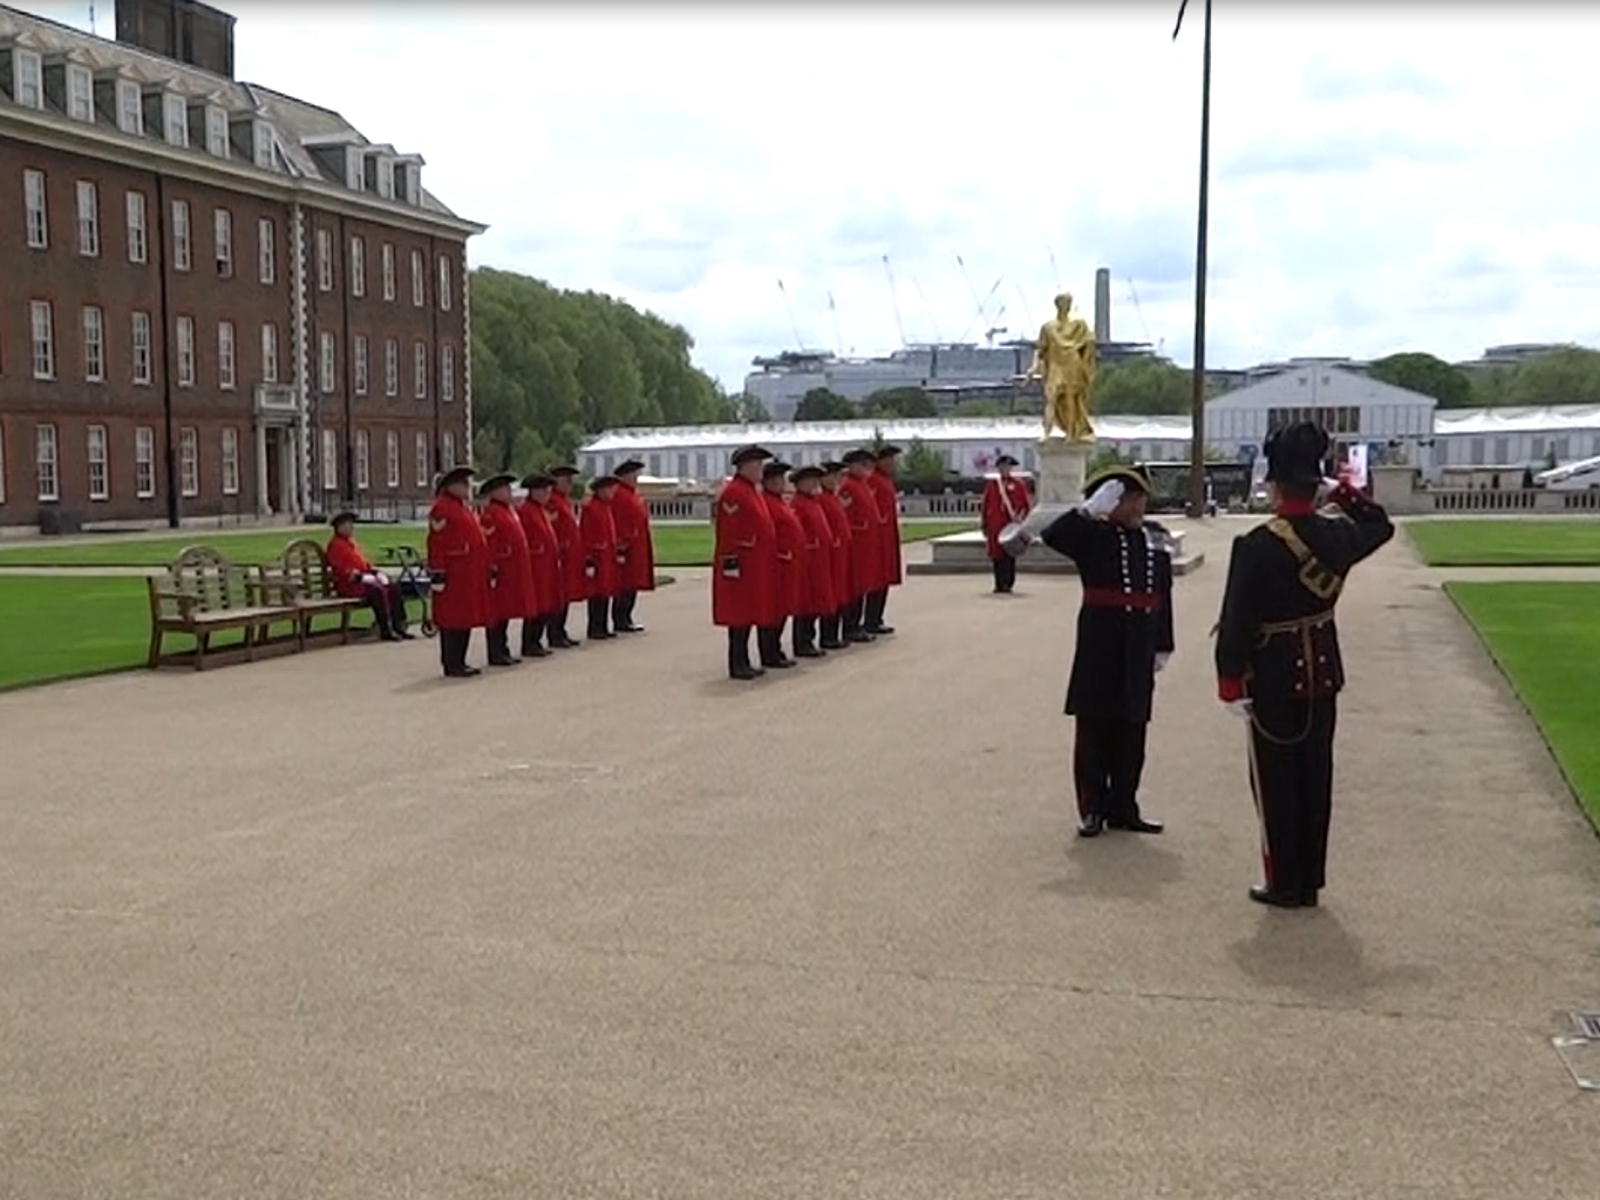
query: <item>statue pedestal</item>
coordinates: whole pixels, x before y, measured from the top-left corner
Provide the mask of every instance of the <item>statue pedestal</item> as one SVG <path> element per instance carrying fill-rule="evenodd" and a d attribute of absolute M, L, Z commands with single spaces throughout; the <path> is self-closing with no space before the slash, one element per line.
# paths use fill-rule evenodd
<path fill-rule="evenodd" d="M 1063 437 L 1047 436 L 1040 439 L 1036 449 L 1038 466 L 1036 497 L 1039 508 L 1052 507 L 1059 513 L 1081 501 L 1090 456 L 1094 448 L 1093 444 L 1070 442 Z"/>

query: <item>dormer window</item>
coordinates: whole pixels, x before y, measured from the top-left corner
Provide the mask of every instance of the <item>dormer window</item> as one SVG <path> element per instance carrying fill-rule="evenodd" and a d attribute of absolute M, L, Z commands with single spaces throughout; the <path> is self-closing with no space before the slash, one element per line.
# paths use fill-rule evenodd
<path fill-rule="evenodd" d="M 228 117 L 225 110 L 212 106 L 206 106 L 205 111 L 207 151 L 214 157 L 223 158 L 230 158 L 229 127 Z"/>
<path fill-rule="evenodd" d="M 345 178 L 348 187 L 356 191 L 363 191 L 365 187 L 365 154 L 360 146 L 347 146 L 345 150 L 346 162 Z"/>
<path fill-rule="evenodd" d="M 179 147 L 189 146 L 187 104 L 182 96 L 167 94 L 163 102 L 164 136 L 167 143 Z"/>
<path fill-rule="evenodd" d="M 87 66 L 70 62 L 66 67 L 67 112 L 70 118 L 84 122 L 93 122 L 93 73 Z"/>
<path fill-rule="evenodd" d="M 275 165 L 273 132 L 269 122 L 258 120 L 253 123 L 254 163 L 259 168 L 272 171 Z"/>
<path fill-rule="evenodd" d="M 42 58 L 37 52 L 19 47 L 12 49 L 13 63 L 13 99 L 19 106 L 40 109 L 44 107 Z"/>
<path fill-rule="evenodd" d="M 141 90 L 137 82 L 125 79 L 119 79 L 116 84 L 118 127 L 122 132 L 139 136 L 143 131 L 143 110 Z"/>
<path fill-rule="evenodd" d="M 381 155 L 370 155 L 366 161 L 367 190 L 386 200 L 394 198 L 394 159 Z"/>

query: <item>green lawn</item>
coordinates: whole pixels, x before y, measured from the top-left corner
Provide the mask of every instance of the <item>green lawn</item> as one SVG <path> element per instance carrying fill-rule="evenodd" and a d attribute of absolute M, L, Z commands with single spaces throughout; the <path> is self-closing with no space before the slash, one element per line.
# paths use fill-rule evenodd
<path fill-rule="evenodd" d="M 325 527 L 307 526 L 301 528 L 243 532 L 215 532 L 196 530 L 178 536 L 157 538 L 127 537 L 96 541 L 47 542 L 42 539 L 0 548 L 0 566 L 160 566 L 172 561 L 185 546 L 199 544 L 211 546 L 230 559 L 243 564 L 263 563 L 277 556 L 288 542 L 297 537 L 312 537 L 323 542 L 329 534 Z M 708 566 L 712 555 L 712 531 L 710 525 L 657 525 L 653 531 L 657 562 L 660 567 Z M 380 561 L 388 547 L 406 545 L 421 549 L 425 532 L 421 525 L 358 526 L 357 538 L 372 558 Z M 915 541 L 976 528 L 975 521 L 919 520 L 902 524 L 902 541 Z"/>
<path fill-rule="evenodd" d="M 1430 566 L 1581 566 L 1600 565 L 1600 520 L 1585 519 L 1543 520 L 1509 518 L 1492 520 L 1434 520 L 1410 522 L 1407 527 L 1421 555 Z"/>
<path fill-rule="evenodd" d="M 1595 714 L 1600 711 L 1600 676 L 1594 668 L 1600 661 L 1600 584 L 1521 582 L 1490 583 L 1455 582 L 1445 588 L 1475 628 L 1542 729 L 1568 779 L 1596 825 L 1600 828 L 1600 739 L 1595 732 Z"/>

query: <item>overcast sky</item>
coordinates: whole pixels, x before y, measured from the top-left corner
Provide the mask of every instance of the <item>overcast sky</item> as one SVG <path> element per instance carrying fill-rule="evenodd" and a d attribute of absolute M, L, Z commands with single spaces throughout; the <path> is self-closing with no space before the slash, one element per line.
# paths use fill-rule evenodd
<path fill-rule="evenodd" d="M 795 347 L 780 278 L 805 346 L 880 354 L 901 342 L 882 256 L 891 258 L 906 340 L 978 339 L 990 324 L 1033 336 L 1059 283 L 1091 305 L 1094 268 L 1112 269 L 1113 337 L 1156 342 L 1179 364 L 1191 362 L 1201 39 L 1199 0 L 1173 43 L 1175 3 L 911 5 L 489 5 L 310 4 L 234 2 L 238 76 L 339 110 L 370 138 L 425 155 L 424 183 L 458 212 L 492 226 L 472 247 L 473 261 L 618 295 L 689 328 L 699 363 L 737 391 L 752 355 Z M 1600 340 L 1600 12 L 1581 7 L 1219 3 L 1215 23 L 1209 363 L 1229 367 L 1296 354 L 1374 355 L 1418 347 L 1456 360 L 1503 341 Z M 22 5 L 87 29 L 89 3 L 37 5 Z M 99 0 L 98 31 L 114 35 L 111 0 Z M 980 321 L 958 254 L 981 301 L 1002 278 Z"/>

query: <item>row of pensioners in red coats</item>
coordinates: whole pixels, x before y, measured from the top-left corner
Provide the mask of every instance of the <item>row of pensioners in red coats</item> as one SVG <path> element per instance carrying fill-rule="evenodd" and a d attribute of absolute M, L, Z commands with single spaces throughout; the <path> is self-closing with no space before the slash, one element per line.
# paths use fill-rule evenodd
<path fill-rule="evenodd" d="M 760 446 L 742 447 L 732 457 L 733 475 L 720 490 L 714 504 L 715 544 L 712 591 L 713 623 L 728 630 L 728 672 L 734 680 L 753 680 L 771 669 L 791 668 L 799 658 L 814 658 L 894 632 L 883 620 L 888 590 L 903 580 L 895 468 L 898 447 L 852 450 L 838 462 L 794 469 Z M 783 631 L 792 618 L 793 659 L 783 652 Z M 756 632 L 760 665 L 752 662 L 748 640 Z"/>
<path fill-rule="evenodd" d="M 590 496 L 575 508 L 570 497 L 577 468 L 562 465 L 520 481 L 528 496 L 518 505 L 511 496 L 515 476 L 503 474 L 486 479 L 478 490 L 482 508 L 472 507 L 472 469 L 458 466 L 441 477 L 428 525 L 427 560 L 432 579 L 433 620 L 438 629 L 443 670 L 448 677 L 466 677 L 480 673 L 466 661 L 473 629 L 485 628 L 489 664 L 508 667 L 520 661 L 510 649 L 510 623 L 521 622 L 521 657 L 539 657 L 580 644 L 566 632 L 569 605 L 586 602 L 589 640 L 604 640 L 643 629 L 632 620 L 638 593 L 656 587 L 649 512 L 635 485 L 643 463 L 629 462 L 590 483 Z"/>

